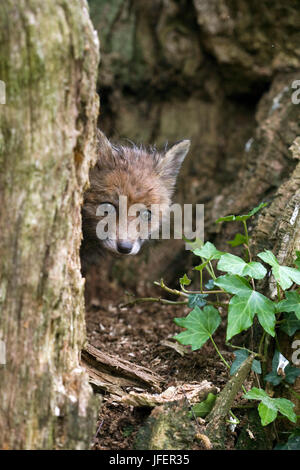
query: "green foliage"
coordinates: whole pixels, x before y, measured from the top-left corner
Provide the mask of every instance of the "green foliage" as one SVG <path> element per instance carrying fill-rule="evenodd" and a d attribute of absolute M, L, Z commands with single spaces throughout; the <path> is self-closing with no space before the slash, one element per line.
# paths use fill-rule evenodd
<path fill-rule="evenodd" d="M 244 349 L 242 349 L 235 351 L 234 354 L 236 358 L 232 364 L 230 370 L 230 375 L 234 375 L 238 370 L 246 359 L 247 359 L 249 355 L 248 351 Z M 262 371 L 261 369 L 261 365 L 260 361 L 256 360 L 254 360 L 252 364 L 252 370 L 260 375 Z"/>
<path fill-rule="evenodd" d="M 181 287 L 182 286 L 187 286 L 191 284 L 191 280 L 188 278 L 186 274 L 185 273 L 183 277 L 179 279 Z"/>
<path fill-rule="evenodd" d="M 272 266 L 272 274 L 283 290 L 289 289 L 293 283 L 300 285 L 300 270 L 298 269 L 285 266 L 281 266 L 272 252 L 266 249 L 265 252 L 259 253 L 258 257 L 268 264 Z"/>
<path fill-rule="evenodd" d="M 228 253 L 222 255 L 219 262 L 217 266 L 219 271 L 224 271 L 228 273 L 243 276 L 249 276 L 255 279 L 263 279 L 267 273 L 267 271 L 261 263 L 255 262 L 251 262 L 247 263 L 239 257 Z"/>
<path fill-rule="evenodd" d="M 297 417 L 293 409 L 295 405 L 289 400 L 282 398 L 270 398 L 265 390 L 254 387 L 242 397 L 251 400 L 259 400 L 260 402 L 258 409 L 261 420 L 263 427 L 269 424 L 275 420 L 279 411 L 283 415 L 287 417 L 291 422 L 296 423 Z"/>
<path fill-rule="evenodd" d="M 276 308 L 277 312 L 294 312 L 295 316 L 300 320 L 300 296 L 296 291 L 292 291 L 290 292 L 286 292 L 286 297 L 285 299 L 278 303 Z"/>
<path fill-rule="evenodd" d="M 206 301 L 205 298 L 208 297 L 208 294 L 190 294 L 188 298 L 188 306 L 191 308 L 193 308 L 197 306 L 200 307 L 202 307 L 206 305 Z"/>
<path fill-rule="evenodd" d="M 274 450 L 300 450 L 300 428 L 296 428 L 290 435 L 287 442 L 284 444 L 279 444 L 275 446 Z"/>
<path fill-rule="evenodd" d="M 235 236 L 235 238 L 233 240 L 226 242 L 233 247 L 239 246 L 246 243 L 247 241 L 247 239 L 245 235 L 238 233 Z"/>
<path fill-rule="evenodd" d="M 201 348 L 212 335 L 218 327 L 220 325 L 221 319 L 220 315 L 217 309 L 212 306 L 205 306 L 202 311 L 197 305 L 188 315 L 187 317 L 174 319 L 175 323 L 179 326 L 186 328 L 186 331 L 180 333 L 173 338 L 177 339 L 181 344 L 190 345 L 193 351 Z"/>
<path fill-rule="evenodd" d="M 232 221 L 242 221 L 240 222 L 246 221 L 260 210 L 265 207 L 266 207 L 267 203 L 261 203 L 260 205 L 250 211 L 248 214 L 239 216 L 229 215 L 231 216 L 222 217 L 218 219 L 217 219 L 216 223 Z"/>
<path fill-rule="evenodd" d="M 291 336 L 300 329 L 300 252 L 296 251 L 295 267 L 282 266 L 270 249 L 258 254 L 258 258 L 271 267 L 273 275 L 277 283 L 277 299 L 271 299 L 259 292 L 255 282 L 264 279 L 268 274 L 266 267 L 261 262 L 253 261 L 246 222 L 267 204 L 262 203 L 245 215 L 231 215 L 218 219 L 217 222 L 237 221 L 242 223 L 245 234 L 239 233 L 228 244 L 234 247 L 242 245 L 246 248 L 245 258 L 218 250 L 213 243 L 199 240 L 193 242 L 186 240 L 194 254 L 201 259 L 201 263 L 193 268 L 200 274 L 200 291 L 190 291 L 185 287 L 190 285 L 191 281 L 186 274 L 180 279 L 182 294 L 187 300 L 187 304 L 192 310 L 186 317 L 174 319 L 175 323 L 185 330 L 173 337 L 182 344 L 190 345 L 193 351 L 198 350 L 210 339 L 221 359 L 230 370 L 230 374 L 234 375 L 252 352 L 242 348 L 235 351 L 235 359 L 230 366 L 223 357 L 212 337 L 221 323 L 220 307 L 226 323 L 226 341 L 252 327 L 256 318 L 262 327 L 263 333 L 260 346 L 252 365 L 252 370 L 257 374 L 262 374 L 261 359 L 265 362 L 270 336 L 275 338 L 277 328 Z M 272 398 L 261 388 L 253 388 L 243 396 L 250 400 L 259 400 L 258 410 L 263 426 L 275 421 L 279 413 L 295 423 L 296 417 L 293 408 L 295 404 L 284 398 Z M 272 370 L 262 378 L 275 386 L 283 383 L 287 386 L 294 383 L 300 373 L 300 369 L 289 364 L 278 367 L 280 355 L 279 351 L 275 351 L 272 363 Z M 193 407 L 194 415 L 204 417 L 211 409 L 215 400 L 213 396 Z M 203 270 L 209 272 L 210 278 L 203 289 Z M 288 445 L 297 445 L 291 440 Z M 169 293 L 173 289 L 166 288 Z M 178 295 L 178 290 L 173 292 Z M 164 284 L 159 284 L 164 288 Z"/>
<path fill-rule="evenodd" d="M 190 413 L 190 417 L 194 416 L 204 418 L 212 409 L 215 403 L 217 397 L 213 393 L 209 393 L 206 399 L 202 402 L 198 403 L 192 407 L 192 412 Z"/>
<path fill-rule="evenodd" d="M 193 253 L 197 256 L 199 256 L 207 260 L 220 259 L 220 257 L 225 253 L 216 249 L 216 248 L 212 243 L 208 242 L 206 242 L 200 249 L 198 248 L 193 251 Z"/>
<path fill-rule="evenodd" d="M 292 385 L 300 374 L 300 369 L 292 366 L 289 363 L 284 369 L 284 376 L 277 373 L 277 371 L 279 363 L 279 358 L 280 354 L 278 350 L 276 350 L 273 357 L 272 364 L 272 371 L 265 376 L 265 381 L 271 383 L 275 386 L 281 384 L 282 382 L 286 382 Z"/>

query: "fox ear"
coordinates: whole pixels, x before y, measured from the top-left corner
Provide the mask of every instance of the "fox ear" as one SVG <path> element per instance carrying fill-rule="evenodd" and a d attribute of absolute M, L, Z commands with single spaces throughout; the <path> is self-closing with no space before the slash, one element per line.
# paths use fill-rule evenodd
<path fill-rule="evenodd" d="M 174 185 L 181 166 L 185 157 L 189 151 L 190 145 L 190 140 L 182 140 L 171 147 L 160 160 L 157 166 L 157 169 L 160 176 L 169 180 Z"/>

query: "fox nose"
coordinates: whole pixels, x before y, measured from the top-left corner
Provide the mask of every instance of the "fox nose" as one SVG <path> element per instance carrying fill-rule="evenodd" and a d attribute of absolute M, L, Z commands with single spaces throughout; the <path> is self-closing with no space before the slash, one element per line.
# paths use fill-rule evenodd
<path fill-rule="evenodd" d="M 133 245 L 130 241 L 126 240 L 122 240 L 124 241 L 118 241 L 117 244 L 117 248 L 119 252 L 124 254 L 128 254 L 132 251 Z"/>

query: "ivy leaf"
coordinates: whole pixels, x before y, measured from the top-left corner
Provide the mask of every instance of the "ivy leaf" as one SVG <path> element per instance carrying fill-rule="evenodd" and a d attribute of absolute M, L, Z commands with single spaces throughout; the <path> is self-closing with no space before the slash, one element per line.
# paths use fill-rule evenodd
<path fill-rule="evenodd" d="M 197 256 L 199 256 L 207 260 L 218 259 L 225 253 L 218 250 L 217 250 L 215 246 L 210 242 L 206 242 L 200 249 L 198 248 L 193 251 L 193 253 Z"/>
<path fill-rule="evenodd" d="M 285 375 L 284 380 L 289 383 L 292 384 L 294 384 L 295 380 L 300 376 L 300 369 L 292 366 L 291 365 L 287 365 L 284 371 Z"/>
<path fill-rule="evenodd" d="M 229 216 L 222 217 L 217 219 L 216 222 L 217 223 L 231 221 L 233 221 L 237 218 L 233 215 L 229 215 Z"/>
<path fill-rule="evenodd" d="M 260 279 L 264 278 L 267 273 L 267 271 L 262 264 L 257 262 L 253 262 L 247 263 L 239 257 L 228 253 L 225 253 L 220 259 L 217 266 L 218 270 L 242 276 L 249 276 L 255 279 Z"/>
<path fill-rule="evenodd" d="M 234 354 L 236 358 L 232 364 L 230 370 L 230 375 L 234 375 L 238 370 L 244 361 L 248 358 L 249 354 L 245 349 L 241 349 L 234 352 Z M 258 360 L 254 360 L 251 368 L 255 373 L 261 374 L 261 365 L 259 361 Z"/>
<path fill-rule="evenodd" d="M 233 220 L 240 221 L 245 221 L 247 220 L 254 215 L 260 210 L 266 206 L 267 206 L 268 203 L 261 203 L 260 205 L 251 210 L 248 214 L 237 216 L 231 215 L 219 218 L 216 222 L 217 223 L 225 221 L 235 221 Z"/>
<path fill-rule="evenodd" d="M 284 321 L 280 326 L 280 330 L 284 332 L 289 336 L 293 336 L 296 331 L 300 330 L 300 321 L 296 316 L 295 314 L 291 312 L 292 313 L 284 313 Z"/>
<path fill-rule="evenodd" d="M 194 417 L 193 416 L 204 418 L 212 409 L 215 403 L 217 397 L 213 393 L 209 393 L 206 399 L 203 401 L 193 406 L 192 409 L 193 413 L 190 413 L 190 417 Z"/>
<path fill-rule="evenodd" d="M 290 436 L 286 444 L 279 444 L 275 446 L 274 450 L 300 450 L 300 435 L 294 435 L 294 434 Z"/>
<path fill-rule="evenodd" d="M 212 290 L 214 288 L 215 284 L 213 279 L 211 279 L 205 284 L 205 288 L 208 290 Z"/>
<path fill-rule="evenodd" d="M 182 286 L 187 286 L 191 284 L 191 281 L 185 273 L 184 276 L 179 279 L 181 287 Z"/>
<path fill-rule="evenodd" d="M 279 363 L 279 360 L 280 354 L 278 350 L 276 350 L 273 357 L 272 362 L 272 371 L 268 374 L 265 376 L 264 380 L 271 383 L 275 386 L 279 384 L 283 381 L 285 381 L 291 384 L 293 384 L 297 378 L 300 374 L 300 369 L 292 366 L 289 364 L 285 367 L 284 372 L 284 376 L 278 375 L 277 371 Z"/>
<path fill-rule="evenodd" d="M 299 321 L 300 319 L 300 296 L 296 291 L 292 291 L 290 292 L 286 292 L 285 294 L 286 298 L 278 303 L 277 306 L 277 311 L 280 312 L 294 312 Z"/>
<path fill-rule="evenodd" d="M 279 385 L 282 381 L 282 377 L 278 375 L 276 371 L 271 371 L 271 372 L 267 374 L 264 378 L 265 381 L 268 382 L 272 383 L 275 386 Z"/>
<path fill-rule="evenodd" d="M 203 245 L 203 241 L 199 238 L 197 238 L 193 241 L 188 239 L 184 237 L 183 236 L 183 240 L 186 242 L 186 246 L 188 250 L 192 251 L 198 248 L 200 249 Z"/>
<path fill-rule="evenodd" d="M 279 283 L 283 290 L 290 288 L 294 282 L 300 286 L 300 272 L 298 269 L 285 266 L 281 266 L 276 258 L 273 253 L 269 250 L 265 250 L 264 252 L 258 254 L 258 257 L 264 261 L 268 264 L 272 266 L 272 273 L 277 282 Z"/>
<path fill-rule="evenodd" d="M 231 299 L 229 304 L 228 319 L 227 332 L 226 339 L 227 341 L 235 335 L 248 328 L 252 325 L 255 314 L 257 314 L 260 323 L 267 333 L 274 337 L 275 335 L 275 325 L 276 319 L 274 311 L 275 311 L 275 307 L 272 301 L 256 291 L 250 289 L 247 293 L 240 295 L 236 295 Z"/>
<path fill-rule="evenodd" d="M 207 302 L 206 302 L 205 298 L 208 297 L 208 294 L 190 294 L 188 298 L 188 306 L 191 308 L 197 307 L 195 306 L 201 307 L 205 306 Z"/>
<path fill-rule="evenodd" d="M 194 267 L 193 269 L 196 270 L 201 271 L 205 268 L 208 263 L 209 265 L 210 260 L 208 260 L 199 265 Z"/>
<path fill-rule="evenodd" d="M 252 369 L 255 373 L 260 374 L 262 373 L 261 362 L 255 359 L 254 359 L 252 364 L 251 371 Z"/>
<path fill-rule="evenodd" d="M 243 350 L 238 350 L 234 352 L 235 358 L 236 358 L 232 364 L 230 370 L 230 375 L 234 375 L 238 370 L 244 361 L 248 358 L 249 354 L 246 350 L 242 349 Z"/>
<path fill-rule="evenodd" d="M 252 389 L 242 396 L 246 399 L 250 399 L 261 400 L 265 398 L 269 398 L 268 394 L 263 389 L 254 387 Z"/>
<path fill-rule="evenodd" d="M 215 285 L 216 285 L 221 288 L 225 291 L 232 294 L 242 295 L 243 294 L 247 294 L 252 291 L 251 287 L 247 280 L 239 276 L 235 275 L 224 275 L 219 277 L 214 281 Z"/>
<path fill-rule="evenodd" d="M 260 416 L 262 425 L 265 426 L 269 424 L 275 420 L 277 416 L 278 412 L 277 408 L 274 406 L 273 408 L 273 403 L 271 402 L 271 398 L 265 402 L 261 402 L 258 407 L 258 411 Z"/>
<path fill-rule="evenodd" d="M 293 409 L 295 405 L 289 400 L 281 398 L 270 398 L 264 390 L 253 387 L 250 391 L 246 393 L 243 397 L 247 399 L 253 399 L 261 401 L 258 407 L 259 414 L 261 418 L 262 425 L 264 426 L 270 423 L 276 419 L 278 411 L 285 416 L 291 421 L 295 423 L 297 421 L 297 417 Z"/>
<path fill-rule="evenodd" d="M 293 409 L 295 405 L 295 404 L 290 401 L 290 400 L 283 398 L 276 398 L 275 400 L 275 404 L 280 413 L 285 416 L 292 422 L 296 423 L 297 421 L 297 417 Z"/>
<path fill-rule="evenodd" d="M 234 238 L 233 240 L 226 242 L 233 247 L 239 246 L 247 242 L 246 236 L 240 233 L 237 233 Z"/>
<path fill-rule="evenodd" d="M 263 208 L 267 206 L 269 204 L 267 203 L 261 203 L 261 204 L 253 209 L 248 213 L 249 218 L 250 217 L 254 215 Z"/>
<path fill-rule="evenodd" d="M 193 351 L 201 348 L 212 335 L 221 323 L 221 318 L 218 310 L 211 306 L 207 306 L 202 310 L 197 306 L 184 318 L 175 318 L 174 320 L 177 325 L 186 328 L 186 331 L 179 333 L 173 337 L 182 344 L 186 345 L 190 345 Z"/>

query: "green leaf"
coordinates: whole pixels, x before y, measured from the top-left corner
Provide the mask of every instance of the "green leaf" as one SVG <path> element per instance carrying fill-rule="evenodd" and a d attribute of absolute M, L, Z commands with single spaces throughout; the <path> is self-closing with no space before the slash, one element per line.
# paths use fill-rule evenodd
<path fill-rule="evenodd" d="M 237 233 L 234 238 L 233 240 L 226 242 L 233 247 L 239 246 L 247 242 L 246 236 L 240 233 Z"/>
<path fill-rule="evenodd" d="M 205 298 L 208 297 L 208 294 L 190 294 L 188 298 L 188 306 L 191 308 L 197 307 L 195 306 L 201 307 L 205 306 L 207 302 L 206 302 Z"/>
<path fill-rule="evenodd" d="M 289 383 L 291 384 L 295 384 L 294 383 L 300 374 L 300 369 L 292 366 L 289 363 L 284 370 L 285 375 L 284 380 Z"/>
<path fill-rule="evenodd" d="M 300 450 L 300 436 L 298 435 L 291 435 L 288 440 L 286 444 L 277 444 L 274 449 L 275 450 Z"/>
<path fill-rule="evenodd" d="M 273 267 L 272 268 L 272 272 L 277 282 L 279 283 L 283 290 L 285 290 L 291 287 L 293 283 L 294 282 L 299 285 L 300 285 L 300 271 L 294 268 L 283 266 L 277 265 Z"/>
<path fill-rule="evenodd" d="M 193 269 L 196 270 L 201 271 L 209 264 L 210 260 L 208 260 L 199 265 L 194 267 Z"/>
<path fill-rule="evenodd" d="M 238 370 L 242 364 L 247 358 L 249 355 L 249 354 L 246 350 L 242 349 L 243 350 L 238 350 L 234 352 L 235 358 L 236 358 L 232 364 L 230 370 L 230 375 L 234 375 Z"/>
<path fill-rule="evenodd" d="M 266 425 L 269 424 L 276 419 L 278 411 L 285 416 L 291 421 L 295 423 L 297 421 L 297 417 L 293 409 L 295 405 L 289 400 L 281 398 L 270 398 L 264 390 L 253 387 L 250 391 L 246 393 L 243 397 L 247 399 L 253 399 L 261 401 L 258 408 L 259 414 L 261 418 L 262 425 Z"/>
<path fill-rule="evenodd" d="M 268 203 L 261 203 L 260 205 L 251 210 L 248 214 L 237 216 L 231 215 L 219 218 L 216 222 L 217 223 L 225 221 L 235 221 L 233 220 L 240 221 L 244 221 L 248 220 L 251 216 L 255 215 L 258 211 L 265 207 Z"/>
<path fill-rule="evenodd" d="M 236 358 L 232 365 L 230 369 L 230 375 L 234 375 L 238 370 L 242 364 L 247 358 L 249 355 L 248 351 L 244 350 L 246 349 L 242 349 L 234 352 L 234 354 Z M 254 360 L 252 364 L 251 370 L 259 374 L 261 374 L 261 365 L 259 361 L 258 360 Z"/>
<path fill-rule="evenodd" d="M 213 393 L 209 393 L 206 399 L 200 403 L 198 403 L 192 407 L 193 413 L 189 413 L 192 418 L 193 414 L 197 417 L 201 417 L 202 418 L 206 416 L 212 409 L 215 403 L 217 397 Z"/>
<path fill-rule="evenodd" d="M 290 292 L 286 292 L 285 294 L 286 298 L 277 304 L 277 312 L 294 312 L 297 318 L 300 320 L 300 296 L 296 291 L 292 291 Z"/>
<path fill-rule="evenodd" d="M 228 216 L 222 217 L 217 219 L 216 222 L 217 223 L 230 221 L 234 221 L 236 217 L 234 215 L 230 215 Z"/>
<path fill-rule="evenodd" d="M 276 371 L 271 371 L 271 372 L 267 374 L 264 378 L 265 381 L 268 382 L 272 383 L 275 386 L 279 385 L 282 381 L 282 377 L 278 375 Z"/>
<path fill-rule="evenodd" d="M 214 288 L 215 284 L 213 279 L 211 279 L 205 284 L 205 288 L 208 290 L 212 290 Z"/>
<path fill-rule="evenodd" d="M 273 400 L 275 400 L 275 404 L 280 413 L 288 418 L 291 422 L 296 423 L 297 421 L 297 417 L 293 409 L 295 406 L 295 404 L 291 402 L 291 401 L 284 398 L 277 398 Z"/>
<path fill-rule="evenodd" d="M 175 318 L 174 321 L 178 325 L 187 329 L 185 331 L 173 337 L 182 344 L 187 345 L 191 345 L 193 351 L 201 348 L 205 342 L 209 339 L 221 323 L 221 318 L 218 310 L 211 306 L 207 306 L 202 310 L 196 306 L 188 316 L 184 318 Z"/>
<path fill-rule="evenodd" d="M 227 341 L 235 335 L 248 328 L 252 325 L 255 314 L 256 314 L 261 325 L 271 336 L 275 337 L 275 325 L 276 319 L 274 311 L 275 309 L 273 302 L 258 292 L 250 290 L 250 291 L 241 295 L 236 295 L 231 299 L 229 304 L 228 319 L 227 332 L 226 339 Z"/>
<path fill-rule="evenodd" d="M 271 402 L 261 402 L 258 407 L 258 411 L 260 416 L 262 425 L 265 426 L 269 424 L 275 420 L 277 416 L 278 412 L 278 411 L 275 406 L 274 409 L 271 405 L 270 407 Z"/>
<path fill-rule="evenodd" d="M 247 263 L 239 257 L 228 253 L 225 253 L 220 259 L 217 266 L 218 270 L 223 271 L 242 276 L 249 276 L 255 279 L 262 279 L 267 273 L 267 271 L 262 264 L 257 262 L 253 262 Z"/>
<path fill-rule="evenodd" d="M 269 204 L 267 203 L 261 203 L 261 204 L 250 211 L 248 214 L 250 217 L 254 215 L 263 208 L 267 206 Z"/>
<path fill-rule="evenodd" d="M 265 391 L 264 389 L 253 387 L 252 389 L 242 396 L 246 399 L 250 399 L 261 400 L 267 397 L 268 399 L 269 397 Z"/>
<path fill-rule="evenodd" d="M 252 291 L 252 289 L 249 284 L 247 280 L 239 276 L 235 275 L 224 275 L 219 277 L 214 281 L 215 285 L 216 285 L 221 288 L 225 291 L 232 294 L 242 295 L 243 294 L 247 294 Z"/>
<path fill-rule="evenodd" d="M 257 374 L 261 374 L 262 373 L 261 362 L 255 359 L 254 358 L 252 365 L 251 370 L 257 373 Z"/>
<path fill-rule="evenodd" d="M 279 264 L 278 261 L 273 253 L 269 250 L 265 250 L 265 251 L 258 254 L 257 256 L 261 259 L 268 264 L 272 266 Z"/>
<path fill-rule="evenodd" d="M 285 266 L 281 266 L 276 258 L 273 253 L 269 250 L 265 250 L 265 252 L 259 253 L 257 256 L 268 264 L 272 266 L 272 273 L 277 282 L 279 283 L 283 290 L 290 288 L 294 282 L 300 286 L 300 272 L 298 269 Z"/>
<path fill-rule="evenodd" d="M 289 312 L 291 313 L 284 313 L 284 322 L 281 324 L 279 329 L 287 334 L 287 335 L 292 336 L 294 335 L 296 331 L 300 330 L 300 321 L 293 312 Z"/>
<path fill-rule="evenodd" d="M 179 279 L 181 287 L 182 286 L 187 286 L 191 284 L 191 281 L 185 273 L 184 276 Z"/>
<path fill-rule="evenodd" d="M 200 249 L 198 248 L 193 251 L 194 254 L 203 258 L 207 260 L 218 259 L 225 253 L 218 250 L 217 250 L 215 246 L 211 243 L 210 242 L 206 242 Z"/>
<path fill-rule="evenodd" d="M 188 239 L 184 237 L 183 236 L 183 240 L 186 242 L 188 250 L 192 251 L 198 248 L 200 249 L 203 245 L 203 241 L 201 239 L 197 238 L 193 241 Z"/>
<path fill-rule="evenodd" d="M 297 378 L 300 374 L 300 369 L 292 366 L 289 364 L 285 367 L 284 372 L 285 376 L 282 376 L 277 374 L 277 370 L 279 363 L 279 358 L 280 354 L 278 350 L 276 350 L 273 357 L 272 362 L 272 371 L 268 374 L 265 376 L 264 380 L 271 383 L 275 386 L 279 384 L 284 381 L 289 382 L 287 383 L 293 384 Z"/>

